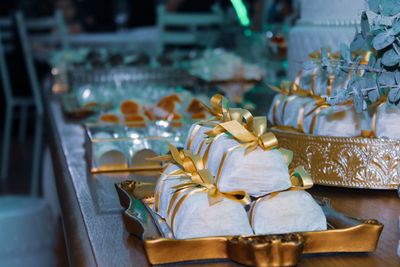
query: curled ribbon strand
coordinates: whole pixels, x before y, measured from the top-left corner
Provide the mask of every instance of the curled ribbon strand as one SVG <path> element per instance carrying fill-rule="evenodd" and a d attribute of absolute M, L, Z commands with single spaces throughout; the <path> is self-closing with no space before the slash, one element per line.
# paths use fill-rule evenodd
<path fill-rule="evenodd" d="M 207 106 L 206 104 L 202 103 L 203 105 L 213 117 L 210 121 L 219 121 L 224 120 L 224 116 L 225 117 L 228 110 L 228 101 L 225 97 L 220 94 L 216 94 L 211 98 L 210 103 L 211 101 L 211 107 Z"/>

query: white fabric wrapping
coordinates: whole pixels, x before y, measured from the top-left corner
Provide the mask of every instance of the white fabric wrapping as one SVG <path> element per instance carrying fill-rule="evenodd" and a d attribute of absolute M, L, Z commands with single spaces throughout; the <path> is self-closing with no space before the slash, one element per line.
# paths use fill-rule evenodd
<path fill-rule="evenodd" d="M 338 105 L 328 108 L 322 109 L 319 113 L 315 123 L 314 130 L 312 134 L 324 136 L 345 136 L 349 137 L 354 136 L 359 136 L 362 130 L 371 130 L 371 117 L 367 111 L 360 113 L 356 113 L 353 106 L 347 105 Z M 273 124 L 273 107 L 278 100 L 280 102 L 276 109 L 275 114 L 278 125 L 286 126 L 290 126 L 300 130 L 298 124 L 301 109 L 304 104 L 306 104 L 303 114 L 303 129 L 304 133 L 311 134 L 311 126 L 315 112 L 307 114 L 315 108 L 314 102 L 316 101 L 311 98 L 307 98 L 293 95 L 285 98 L 282 94 L 277 94 L 274 99 L 268 115 L 268 120 Z M 390 127 L 396 127 L 395 124 L 391 123 Z M 393 110 L 388 112 L 392 114 Z M 283 112 L 283 107 L 286 110 Z M 398 131 L 400 133 L 400 126 Z"/>
<path fill-rule="evenodd" d="M 361 135 L 361 118 L 366 114 L 357 114 L 353 106 L 347 105 L 340 105 L 334 106 L 321 110 L 317 118 L 314 131 L 314 135 L 327 136 L 341 136 L 348 137 L 357 136 Z"/>
<path fill-rule="evenodd" d="M 259 201 L 253 211 L 253 229 L 255 234 L 278 234 L 295 232 L 314 231 L 321 231 L 327 229 L 327 225 L 326 218 L 320 206 L 315 201 L 310 194 L 302 190 L 292 191 L 282 192 L 273 198 Z"/>
<path fill-rule="evenodd" d="M 307 113 L 303 112 L 303 114 L 300 113 L 300 111 L 305 104 L 309 103 L 309 109 L 312 110 L 313 105 L 311 104 L 316 102 L 311 98 L 309 98 L 297 96 L 286 105 L 285 110 L 283 114 L 284 115 L 283 119 L 282 117 L 283 125 L 293 127 L 299 130 L 300 130 L 299 127 L 298 123 L 302 116 L 304 119 L 304 117 Z M 304 128 L 304 123 L 303 125 L 303 130 Z"/>
<path fill-rule="evenodd" d="M 317 72 L 314 85 L 314 91 L 315 95 L 326 95 L 328 94 L 327 90 L 328 86 L 329 73 L 326 71 L 319 69 Z"/>
<path fill-rule="evenodd" d="M 199 152 L 198 151 L 198 149 L 204 139 L 208 137 L 206 134 L 203 134 L 213 128 L 209 126 L 203 126 L 198 123 L 194 123 L 189 130 L 189 133 L 187 138 L 185 144 L 184 148 L 190 150 L 191 150 L 195 153 Z M 194 130 L 197 126 L 198 124 L 200 127 L 200 129 L 196 132 L 198 133 L 194 133 Z M 188 147 L 189 141 L 192 137 L 192 143 L 191 141 L 190 147 Z M 194 134 L 195 134 L 193 137 L 191 136 Z"/>
<path fill-rule="evenodd" d="M 376 118 L 376 124 L 375 133 L 378 138 L 386 137 L 392 139 L 400 139 L 400 109 L 392 105 L 386 103 L 380 106 L 379 106 L 377 111 Z"/>
<path fill-rule="evenodd" d="M 228 192 L 238 190 L 243 190 L 252 196 L 257 197 L 273 192 L 288 189 L 291 185 L 290 177 L 288 173 L 288 168 L 285 160 L 281 152 L 276 149 L 263 151 L 259 146 L 255 151 L 245 155 L 246 147 L 241 147 L 232 150 L 228 155 L 221 170 L 218 186 L 221 192 Z M 208 156 L 206 167 L 217 180 L 218 171 L 220 167 L 223 156 L 227 150 L 240 144 L 240 143 L 224 134 L 218 137 L 211 145 Z"/>
<path fill-rule="evenodd" d="M 314 86 L 314 91 L 315 95 L 324 95 L 322 96 L 328 95 L 328 84 L 330 74 L 324 70 L 320 69 L 316 72 Z M 300 88 L 306 90 L 312 91 L 312 78 L 314 69 L 306 70 L 303 69 L 301 77 L 299 83 Z M 343 87 L 345 87 L 348 81 L 347 77 L 341 78 L 334 77 L 330 95 L 333 95 L 339 90 Z"/>
<path fill-rule="evenodd" d="M 318 69 L 315 76 L 314 89 L 315 96 L 316 95 L 327 95 L 327 88 L 329 75 L 326 71 L 319 69 Z M 303 69 L 299 83 L 300 89 L 312 91 L 312 79 L 314 71 L 314 67 L 313 69 L 305 70 Z"/>
<path fill-rule="evenodd" d="M 313 117 L 315 110 L 313 113 L 309 113 L 315 108 L 315 105 L 313 105 L 317 102 L 315 100 L 308 102 L 308 103 L 304 110 L 303 117 L 303 127 L 304 133 L 309 134 L 310 134 Z"/>
<path fill-rule="evenodd" d="M 161 175 L 157 183 L 155 192 L 156 200 L 159 204 L 159 208 L 158 213 L 162 218 L 166 218 L 169 204 L 175 190 L 175 189 L 171 188 L 178 185 L 188 181 L 188 179 L 183 176 L 180 177 L 176 176 L 171 176 Z M 166 168 L 163 173 L 168 174 L 180 169 L 179 165 L 172 164 Z M 157 201 L 157 196 L 158 194 L 160 197 Z M 155 207 L 154 205 L 154 209 L 156 212 Z"/>
<path fill-rule="evenodd" d="M 284 97 L 283 95 L 278 93 L 278 94 L 275 95 L 269 110 L 268 117 L 268 121 L 274 125 L 275 126 L 276 126 L 274 120 L 274 107 L 276 103 L 282 101 L 282 100 Z M 277 106 L 275 117 L 276 115 L 277 123 L 280 124 L 281 122 L 281 118 L 280 114 L 278 117 L 278 108 Z M 281 115 L 281 112 L 280 113 Z"/>
<path fill-rule="evenodd" d="M 307 70 L 303 69 L 301 75 L 299 82 L 299 84 L 300 88 L 306 90 L 310 90 L 311 92 L 312 86 L 312 77 L 314 70 L 313 68 Z"/>
<path fill-rule="evenodd" d="M 279 101 L 275 110 L 276 121 L 278 125 L 284 125 L 282 114 L 283 115 L 284 106 L 286 110 L 293 100 L 297 98 L 299 96 L 292 95 L 288 96 L 278 95 L 274 97 L 273 105 L 270 110 L 270 114 L 268 117 L 269 120 L 271 120 L 271 123 L 274 123 L 273 117 L 274 113 L 274 106 L 276 103 L 276 101 Z M 287 103 L 287 104 L 284 103 L 288 102 Z"/>
<path fill-rule="evenodd" d="M 175 217 L 174 224 L 172 228 L 174 233 L 175 238 L 179 239 L 196 238 L 214 236 L 249 235 L 253 234 L 245 209 L 242 204 L 225 198 L 220 202 L 210 206 L 207 193 L 195 193 L 184 200 L 177 212 Z M 184 192 L 178 199 L 177 201 L 186 194 Z M 171 222 L 169 219 L 168 221 L 169 225 Z"/>
<path fill-rule="evenodd" d="M 282 118 L 282 113 L 284 102 L 287 98 L 280 94 L 277 94 L 274 99 L 270 108 L 268 116 L 268 120 L 272 123 L 274 123 L 274 105 L 279 101 L 281 101 L 277 108 L 275 113 L 276 119 L 278 124 L 284 126 L 290 126 L 294 127 L 298 129 L 299 112 L 303 105 L 303 104 L 308 103 L 305 108 L 303 114 L 303 130 L 305 133 L 309 133 L 312 120 L 312 114 L 306 116 L 311 110 L 315 108 L 314 103 L 316 102 L 311 98 L 305 98 L 297 96 L 293 97 L 291 101 L 286 105 L 284 114 L 285 118 Z"/>

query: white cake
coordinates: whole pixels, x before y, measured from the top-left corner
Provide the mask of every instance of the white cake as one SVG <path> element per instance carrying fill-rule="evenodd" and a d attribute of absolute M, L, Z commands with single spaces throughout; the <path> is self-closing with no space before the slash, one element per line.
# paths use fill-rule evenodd
<path fill-rule="evenodd" d="M 360 21 L 362 11 L 367 9 L 367 5 L 364 0 L 300 0 L 300 18 L 294 27 L 289 31 L 288 48 L 288 76 L 289 80 L 294 80 L 301 68 L 301 62 L 304 62 L 309 54 L 323 47 L 330 46 L 333 52 L 339 51 L 341 42 L 349 44 L 353 38 Z"/>

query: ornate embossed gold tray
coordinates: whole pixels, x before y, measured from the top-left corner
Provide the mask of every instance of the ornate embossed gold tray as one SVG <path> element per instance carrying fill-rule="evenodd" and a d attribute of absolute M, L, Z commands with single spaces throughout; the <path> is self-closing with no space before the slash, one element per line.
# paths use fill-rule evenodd
<path fill-rule="evenodd" d="M 302 165 L 311 176 L 315 184 L 333 186 L 374 189 L 396 189 L 400 183 L 400 140 L 388 140 L 373 138 L 349 137 L 340 137 L 318 136 L 274 130 L 273 131 L 282 147 L 292 150 L 294 155 L 292 162 L 293 166 L 297 166 Z"/>
<path fill-rule="evenodd" d="M 302 254 L 340 252 L 369 252 L 375 250 L 383 227 L 381 223 L 375 220 L 364 220 L 352 217 L 339 213 L 331 208 L 328 199 L 318 200 L 327 218 L 329 230 L 323 231 L 296 233 L 276 235 L 230 236 L 187 239 L 174 239 L 173 235 L 166 222 L 155 213 L 152 209 L 154 198 L 155 184 L 132 181 L 125 181 L 115 185 L 118 193 L 121 205 L 125 210 L 123 214 L 123 220 L 128 231 L 142 240 L 147 254 L 148 259 L 151 264 L 162 264 L 187 261 L 221 259 L 229 259 L 242 264 L 258 266 L 291 266 L 296 264 Z"/>

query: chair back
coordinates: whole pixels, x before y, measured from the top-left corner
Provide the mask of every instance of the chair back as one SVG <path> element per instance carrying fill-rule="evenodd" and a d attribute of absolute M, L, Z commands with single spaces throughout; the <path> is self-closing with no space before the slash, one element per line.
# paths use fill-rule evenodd
<path fill-rule="evenodd" d="M 65 24 L 62 12 L 60 9 L 56 9 L 53 16 L 36 18 L 25 18 L 24 22 L 26 31 L 28 34 L 28 39 L 32 45 L 51 46 L 58 46 L 64 50 L 69 48 L 69 41 L 67 28 Z"/>
<path fill-rule="evenodd" d="M 10 79 L 9 73 L 6 60 L 6 53 L 14 51 L 14 35 L 12 30 L 13 22 L 11 18 L 7 17 L 1 17 L 0 20 L 0 73 L 3 91 L 6 99 L 6 103 L 10 103 L 13 101 L 13 97 Z"/>
<path fill-rule="evenodd" d="M 214 26 L 221 27 L 223 20 L 223 14 L 221 10 L 216 10 L 209 13 L 189 13 L 167 12 L 164 5 L 159 5 L 157 8 L 157 26 L 159 31 L 158 54 L 162 53 L 166 45 L 195 45 L 199 44 L 199 34 L 202 30 L 199 28 Z M 169 29 L 172 27 L 178 27 L 186 30 L 177 31 Z"/>
<path fill-rule="evenodd" d="M 21 11 L 17 11 L 15 15 L 18 33 L 22 48 L 26 67 L 27 67 L 28 76 L 31 86 L 32 94 L 34 98 L 36 109 L 37 114 L 41 116 L 43 113 L 43 108 L 42 99 L 40 91 L 40 87 L 38 78 L 34 62 L 30 45 L 28 39 L 26 24 L 24 20 L 24 17 Z"/>

